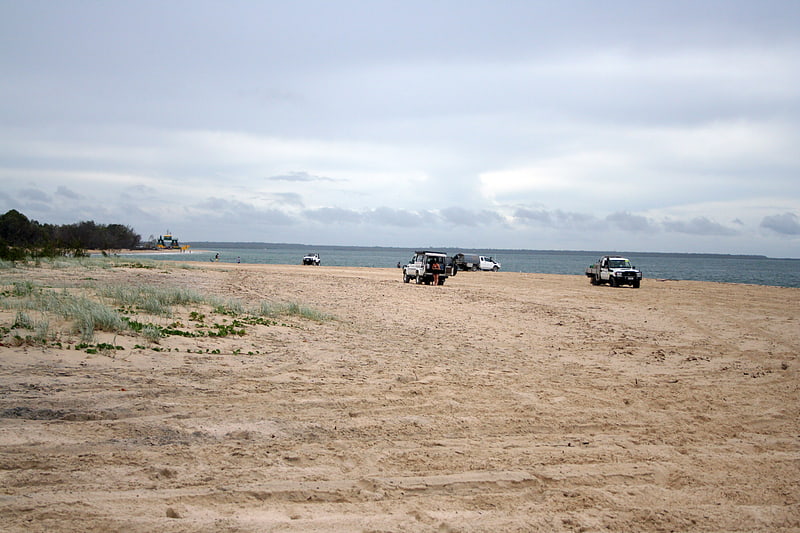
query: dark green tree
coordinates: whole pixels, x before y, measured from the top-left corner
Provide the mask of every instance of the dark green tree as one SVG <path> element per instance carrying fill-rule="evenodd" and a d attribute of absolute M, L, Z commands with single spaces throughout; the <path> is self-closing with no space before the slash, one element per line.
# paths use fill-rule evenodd
<path fill-rule="evenodd" d="M 27 256 L 37 257 L 63 255 L 83 255 L 87 249 L 129 249 L 137 247 L 142 239 L 132 228 L 119 224 L 102 225 L 91 221 L 83 221 L 78 223 L 59 226 L 47 224 L 43 225 L 34 220 L 30 220 L 23 214 L 15 210 L 11 210 L 0 216 L 0 259 L 9 260 L 20 260 Z"/>

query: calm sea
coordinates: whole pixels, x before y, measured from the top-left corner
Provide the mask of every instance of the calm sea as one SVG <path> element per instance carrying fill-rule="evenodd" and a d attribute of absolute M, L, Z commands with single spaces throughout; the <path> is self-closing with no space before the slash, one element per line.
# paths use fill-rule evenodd
<path fill-rule="evenodd" d="M 778 259 L 759 256 L 743 256 L 708 254 L 682 254 L 627 252 L 613 252 L 627 257 L 642 271 L 645 278 L 693 280 L 793 287 L 800 287 L 800 259 Z M 320 253 L 322 265 L 391 268 L 407 262 L 415 251 L 409 248 L 329 246 L 310 246 L 293 244 L 196 242 L 190 243 L 194 252 L 177 255 L 152 255 L 154 259 L 198 261 L 211 261 L 218 252 L 220 262 L 235 263 L 286 264 L 300 264 L 303 256 L 310 251 Z M 461 252 L 491 256 L 502 264 L 502 271 L 552 274 L 583 275 L 585 268 L 599 257 L 612 252 L 572 251 L 557 251 L 437 248 L 451 256 Z"/>

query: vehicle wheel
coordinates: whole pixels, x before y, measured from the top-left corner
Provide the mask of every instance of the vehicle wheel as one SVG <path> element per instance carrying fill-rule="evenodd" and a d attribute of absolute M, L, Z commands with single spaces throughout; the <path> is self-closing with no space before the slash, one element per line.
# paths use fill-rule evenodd
<path fill-rule="evenodd" d="M 495 272 L 498 272 L 499 271 L 499 267 L 498 266 L 494 266 L 492 270 Z"/>
<path fill-rule="evenodd" d="M 592 275 L 591 277 L 590 275 L 590 284 L 596 286 L 600 283 L 598 281 L 596 277 L 597 276 Z"/>
<path fill-rule="evenodd" d="M 616 278 L 612 276 L 609 279 L 609 283 L 612 287 L 616 287 L 617 285 Z"/>
<path fill-rule="evenodd" d="M 472 269 L 472 271 L 477 271 L 478 269 L 478 267 L 477 266 L 473 266 Z"/>
<path fill-rule="evenodd" d="M 410 281 L 410 276 L 404 274 L 403 279 L 404 283 L 409 283 Z"/>
<path fill-rule="evenodd" d="M 635 280 L 633 283 L 633 288 L 637 288 L 636 289 L 640 288 L 640 280 Z"/>
<path fill-rule="evenodd" d="M 441 286 L 445 284 L 445 278 L 440 278 L 442 279 L 439 279 L 438 285 Z"/>
<path fill-rule="evenodd" d="M 416 276 L 416 284 L 418 285 L 422 284 L 423 280 L 421 276 L 418 273 Z"/>

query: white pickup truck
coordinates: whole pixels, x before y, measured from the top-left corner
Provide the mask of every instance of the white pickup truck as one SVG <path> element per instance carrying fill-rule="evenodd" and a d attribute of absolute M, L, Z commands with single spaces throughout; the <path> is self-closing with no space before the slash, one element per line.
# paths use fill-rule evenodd
<path fill-rule="evenodd" d="M 595 263 L 591 265 L 586 269 L 585 273 L 593 285 L 608 283 L 612 286 L 630 285 L 634 288 L 639 288 L 641 283 L 642 275 L 641 271 L 635 268 L 627 258 L 616 256 L 603 256 Z"/>
<path fill-rule="evenodd" d="M 469 270 L 476 271 L 478 270 L 498 272 L 501 266 L 502 265 L 491 257 L 482 256 L 474 254 L 470 254 L 458 253 L 454 258 L 454 262 L 460 270 Z"/>
<path fill-rule="evenodd" d="M 443 286 L 448 276 L 448 258 L 446 254 L 440 252 L 426 251 L 416 251 L 410 262 L 403 267 L 403 282 L 408 283 L 413 279 L 418 284 L 428 284 L 437 283 Z"/>

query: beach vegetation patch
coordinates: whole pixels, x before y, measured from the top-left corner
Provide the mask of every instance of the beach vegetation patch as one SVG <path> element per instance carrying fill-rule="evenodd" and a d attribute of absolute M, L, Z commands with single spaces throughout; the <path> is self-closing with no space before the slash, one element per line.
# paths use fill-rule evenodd
<path fill-rule="evenodd" d="M 17 311 L 14 322 L 11 327 L 19 329 L 27 329 L 31 330 L 34 329 L 34 322 L 26 312 L 21 311 Z"/>
<path fill-rule="evenodd" d="M 33 294 L 38 290 L 37 286 L 30 281 L 26 280 L 21 282 L 14 282 L 12 288 L 12 295 L 18 297 L 29 296 Z"/>
<path fill-rule="evenodd" d="M 245 337 L 250 329 L 259 326 L 299 327 L 295 324 L 280 318 L 290 316 L 321 323 L 334 317 L 297 302 L 282 303 L 260 302 L 254 306 L 242 300 L 201 293 L 189 287 L 177 287 L 143 283 L 109 283 L 106 279 L 118 280 L 116 275 L 87 275 L 86 270 L 127 267 L 137 263 L 107 255 L 101 258 L 49 258 L 12 265 L 20 277 L 0 283 L 0 345 L 58 347 L 66 350 L 79 346 L 88 353 L 112 353 L 123 348 L 116 342 L 101 342 L 97 337 L 100 332 L 139 338 L 152 349 L 169 337 L 202 338 Z M 50 285 L 42 285 L 31 280 L 33 269 L 56 270 L 66 268 L 64 273 L 43 276 Z M 236 355 L 259 353 L 237 348 Z M 167 346 L 157 351 L 181 351 Z"/>
<path fill-rule="evenodd" d="M 2 259 L 0 259 L 0 270 L 8 270 L 16 268 L 16 262 L 8 260 Z"/>
<path fill-rule="evenodd" d="M 42 318 L 38 320 L 34 320 L 27 312 L 21 311 L 17 311 L 13 322 L 10 328 L 0 328 L 0 334 L 4 335 L 13 331 L 12 340 L 12 344 L 19 346 L 25 345 L 32 346 L 42 346 L 48 344 L 49 330 L 49 320 Z M 33 334 L 27 333 L 23 334 L 23 331 L 29 331 Z"/>
<path fill-rule="evenodd" d="M 85 297 L 73 294 L 64 290 L 58 292 L 51 290 L 45 290 L 41 287 L 28 282 L 14 283 L 10 291 L 4 291 L 0 306 L 18 311 L 14 322 L 25 319 L 25 311 L 37 311 L 44 315 L 54 315 L 73 322 L 73 331 L 79 332 L 83 340 L 92 340 L 95 330 L 115 332 L 121 331 L 127 328 L 118 313 L 104 304 Z"/>
<path fill-rule="evenodd" d="M 156 287 L 143 285 L 137 286 L 122 286 L 116 285 L 103 288 L 101 295 L 128 309 L 139 309 L 151 314 L 163 316 L 172 316 L 172 306 L 179 305 L 199 304 L 206 303 L 207 297 L 191 289 L 176 287 Z"/>
<path fill-rule="evenodd" d="M 112 354 L 119 350 L 124 350 L 123 346 L 114 345 L 109 343 L 101 343 L 94 344 L 88 343 L 80 343 L 75 345 L 75 350 L 81 350 L 89 354 Z"/>
<path fill-rule="evenodd" d="M 323 322 L 333 320 L 333 316 L 295 302 L 283 303 L 278 303 L 262 301 L 256 312 L 262 316 L 270 317 L 289 316 L 294 316 L 318 322 Z"/>

